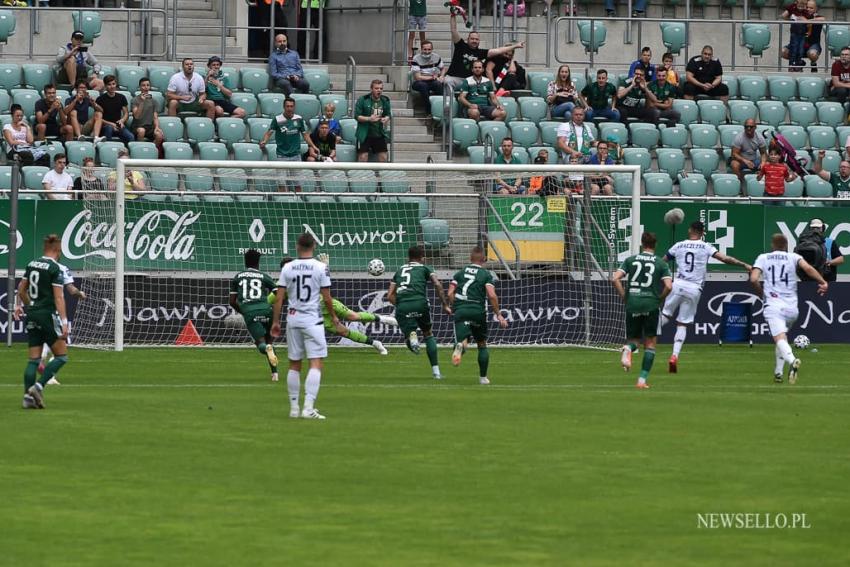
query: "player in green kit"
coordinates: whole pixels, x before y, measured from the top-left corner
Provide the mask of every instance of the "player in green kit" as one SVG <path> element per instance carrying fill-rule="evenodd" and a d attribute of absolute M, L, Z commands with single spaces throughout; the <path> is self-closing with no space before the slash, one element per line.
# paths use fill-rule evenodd
<path fill-rule="evenodd" d="M 229 303 L 234 310 L 242 315 L 246 326 L 260 354 L 267 357 L 271 372 L 271 378 L 274 382 L 278 381 L 278 360 L 272 344 L 272 338 L 270 333 L 272 324 L 272 307 L 267 300 L 268 291 L 277 290 L 277 283 L 270 277 L 259 270 L 261 252 L 250 248 L 244 255 L 245 269 L 234 276 L 230 285 Z"/>
<path fill-rule="evenodd" d="M 26 312 L 27 318 L 28 353 L 29 357 L 24 376 L 24 392 L 23 409 L 44 409 L 43 390 L 47 383 L 67 361 L 67 347 L 68 323 L 64 295 L 64 285 L 60 266 L 58 262 L 61 254 L 61 240 L 56 234 L 50 234 L 44 240 L 44 256 L 29 262 L 18 288 L 18 297 Z M 48 363 L 40 380 L 35 381 L 43 344 L 48 344 L 54 355 L 54 359 Z"/>
<path fill-rule="evenodd" d="M 324 328 L 330 334 L 337 335 L 358 343 L 372 346 L 381 355 L 389 354 L 381 341 L 372 338 L 366 333 L 351 329 L 341 322 L 345 321 L 367 323 L 376 321 L 388 325 L 397 326 L 396 319 L 390 316 L 377 314 L 366 311 L 355 312 L 337 299 L 333 297 L 332 302 L 334 310 L 340 324 L 334 323 L 324 303 L 321 304 Z M 329 266 L 329 255 L 325 253 L 316 254 L 316 259 Z M 294 259 L 290 257 L 284 257 L 280 264 L 281 268 Z M 268 298 L 269 303 L 274 303 L 275 294 L 270 294 Z"/>
<path fill-rule="evenodd" d="M 612 282 L 618 293 L 626 304 L 626 328 L 627 344 L 622 347 L 621 363 L 627 372 L 631 367 L 632 353 L 638 349 L 638 343 L 643 339 L 645 350 L 637 388 L 645 389 L 650 388 L 646 381 L 654 361 L 660 309 L 664 299 L 672 289 L 672 275 L 666 262 L 654 253 L 657 242 L 655 234 L 644 231 L 641 237 L 642 251 L 638 254 L 628 257 L 612 277 Z"/>
<path fill-rule="evenodd" d="M 388 301 L 396 306 L 396 317 L 408 348 L 415 354 L 419 354 L 420 344 L 416 328 L 421 330 L 425 338 L 426 350 L 434 379 L 442 379 L 438 361 L 437 342 L 432 333 L 432 323 L 430 313 L 430 303 L 426 292 L 428 281 L 432 283 L 446 313 L 451 315 L 452 311 L 442 285 L 433 268 L 424 264 L 425 256 L 424 249 L 419 246 L 411 246 L 408 251 L 408 262 L 400 267 L 394 275 L 390 284 L 387 296 Z"/>
<path fill-rule="evenodd" d="M 498 296 L 495 291 L 495 280 L 491 272 L 483 267 L 486 260 L 484 248 L 477 246 L 472 249 L 469 264 L 454 275 L 449 287 L 449 298 L 454 308 L 454 321 L 456 342 L 452 356 L 452 362 L 455 366 L 459 365 L 468 345 L 470 337 L 474 339 L 478 346 L 479 384 L 488 385 L 490 381 L 487 375 L 489 363 L 489 353 L 487 347 L 487 311 L 486 304 L 488 300 L 502 329 L 509 325 L 500 312 Z"/>

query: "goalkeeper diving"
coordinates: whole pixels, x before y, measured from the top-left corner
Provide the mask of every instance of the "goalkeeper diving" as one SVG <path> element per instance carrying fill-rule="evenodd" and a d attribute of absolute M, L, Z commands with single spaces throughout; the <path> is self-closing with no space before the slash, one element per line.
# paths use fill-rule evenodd
<path fill-rule="evenodd" d="M 388 351 L 381 341 L 370 337 L 367 333 L 351 329 L 341 321 L 368 323 L 377 321 L 387 325 L 398 326 L 397 320 L 391 316 L 377 314 L 366 311 L 354 311 L 335 298 L 332 302 L 334 311 L 339 321 L 338 325 L 334 323 L 325 305 L 321 303 L 324 327 L 328 333 L 342 337 L 358 343 L 372 346 L 381 355 L 387 355 Z M 327 265 L 329 264 L 329 254 L 320 252 L 315 258 Z M 281 262 L 281 268 L 294 259 L 286 256 Z M 274 302 L 274 293 L 267 296 L 270 303 Z"/>

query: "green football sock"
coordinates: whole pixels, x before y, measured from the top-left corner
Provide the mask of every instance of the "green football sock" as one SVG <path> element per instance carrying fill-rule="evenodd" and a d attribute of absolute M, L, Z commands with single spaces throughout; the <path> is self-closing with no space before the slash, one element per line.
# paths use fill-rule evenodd
<path fill-rule="evenodd" d="M 487 373 L 489 364 L 489 350 L 485 347 L 478 349 L 478 361 L 480 372 L 480 377 L 487 377 Z"/>
<path fill-rule="evenodd" d="M 46 386 L 48 381 L 67 363 L 67 355 L 55 356 L 46 366 L 41 378 L 39 382 L 42 386 Z"/>
<path fill-rule="evenodd" d="M 436 340 L 433 335 L 426 338 L 426 350 L 429 361 L 432 367 L 438 365 L 438 349 Z"/>
<path fill-rule="evenodd" d="M 647 348 L 644 352 L 640 374 L 640 378 L 646 379 L 653 365 L 654 360 L 655 356 L 655 348 Z"/>
<path fill-rule="evenodd" d="M 24 376 L 24 391 L 26 392 L 30 387 L 34 385 L 36 381 L 37 371 L 40 362 L 40 358 L 38 358 L 29 360 L 28 364 L 27 364 Z"/>
<path fill-rule="evenodd" d="M 359 331 L 350 329 L 349 334 L 347 338 L 357 343 L 371 345 L 373 341 L 368 335 Z"/>
<path fill-rule="evenodd" d="M 629 343 L 628 346 L 632 353 L 638 350 L 638 345 L 634 343 Z"/>
<path fill-rule="evenodd" d="M 266 350 L 267 346 L 265 342 L 261 341 L 261 342 L 257 343 L 257 349 L 260 354 L 264 356 L 266 356 Z"/>
<path fill-rule="evenodd" d="M 359 318 L 360 316 L 360 321 L 365 323 L 368 322 L 373 322 L 379 319 L 378 318 L 377 315 L 369 312 L 358 312 Z"/>

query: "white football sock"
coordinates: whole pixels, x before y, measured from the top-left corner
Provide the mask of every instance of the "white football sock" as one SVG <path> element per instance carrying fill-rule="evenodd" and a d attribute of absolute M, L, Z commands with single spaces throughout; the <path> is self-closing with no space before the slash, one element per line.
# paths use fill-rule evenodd
<path fill-rule="evenodd" d="M 42 354 L 41 356 L 42 360 L 46 362 L 46 361 L 51 351 L 50 349 L 45 343 L 42 348 Z"/>
<path fill-rule="evenodd" d="M 775 350 L 775 375 L 783 375 L 785 362 L 781 352 L 778 345 L 776 345 Z"/>
<path fill-rule="evenodd" d="M 315 401 L 318 395 L 321 379 L 321 371 L 318 369 L 309 369 L 305 382 L 305 396 L 304 409 L 307 410 L 313 409 Z"/>
<path fill-rule="evenodd" d="M 289 396 L 291 407 L 298 407 L 299 403 L 300 389 L 300 372 L 293 370 L 289 370 L 287 376 L 287 385 Z"/>
<path fill-rule="evenodd" d="M 660 324 L 662 327 L 666 325 L 670 320 L 667 316 L 662 313 L 661 316 L 660 320 Z"/>
<path fill-rule="evenodd" d="M 433 367 L 432 365 L 432 373 L 436 375 L 440 375 L 441 374 L 440 369 L 438 365 L 434 365 Z"/>
<path fill-rule="evenodd" d="M 684 342 L 687 335 L 687 326 L 679 325 L 676 329 L 673 346 L 672 354 L 678 357 Z"/>
<path fill-rule="evenodd" d="M 776 342 L 776 346 L 783 358 L 786 363 L 791 364 L 796 359 L 790 346 L 786 339 L 781 339 Z"/>

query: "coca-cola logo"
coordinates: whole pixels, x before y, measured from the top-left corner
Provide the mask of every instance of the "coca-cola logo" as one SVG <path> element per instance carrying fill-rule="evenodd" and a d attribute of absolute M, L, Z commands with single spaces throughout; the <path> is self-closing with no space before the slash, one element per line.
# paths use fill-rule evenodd
<path fill-rule="evenodd" d="M 181 261 L 190 260 L 194 252 L 195 235 L 188 232 L 188 228 L 200 218 L 201 212 L 188 211 L 181 213 L 169 210 L 157 210 L 147 212 L 136 221 L 127 223 L 125 228 L 129 230 L 125 241 L 126 255 L 131 259 L 139 259 Z M 62 237 L 62 254 L 69 259 L 79 259 L 94 256 L 110 259 L 115 259 L 116 237 L 115 224 L 91 222 L 91 210 L 83 210 L 73 217 L 66 227 Z"/>

